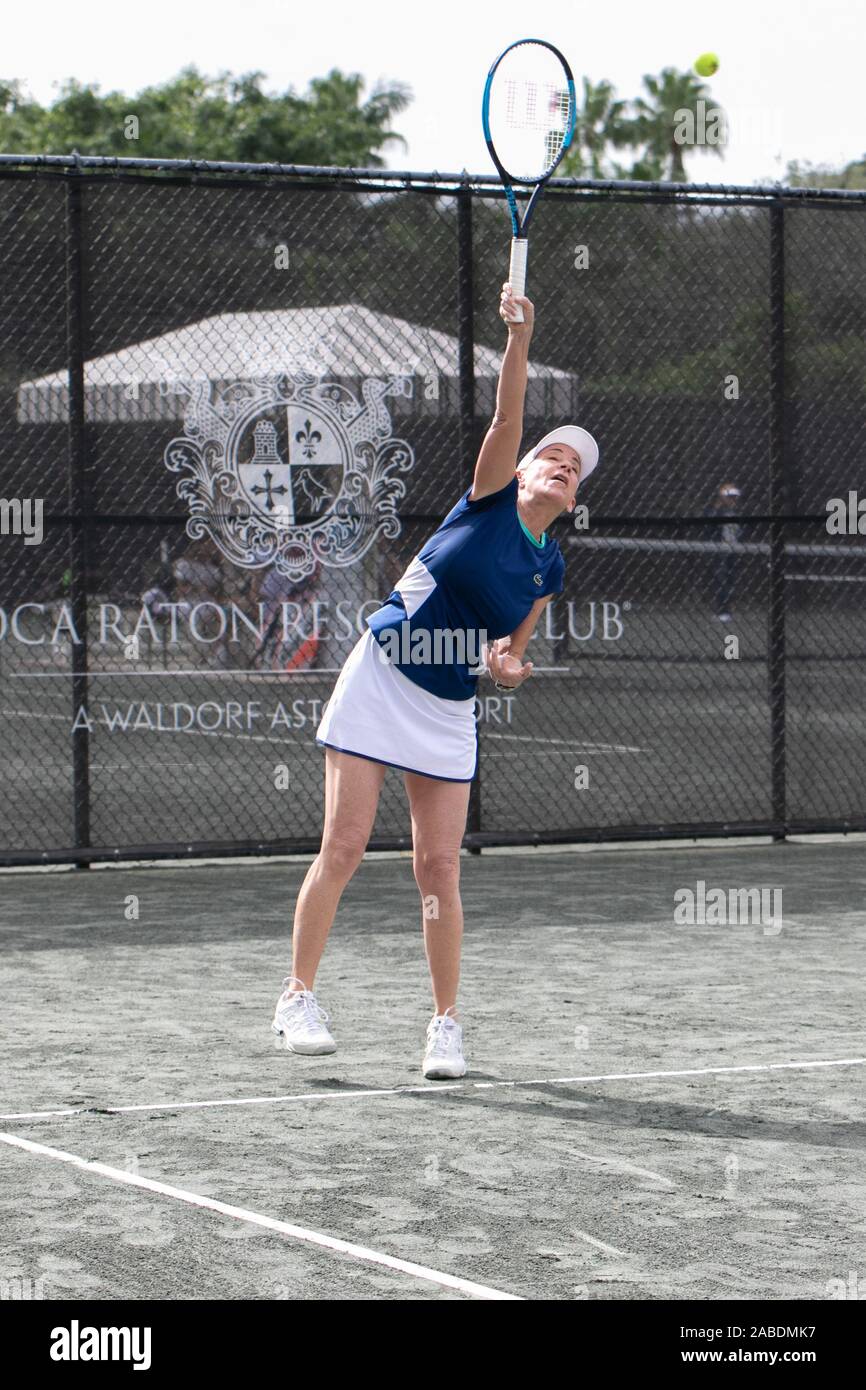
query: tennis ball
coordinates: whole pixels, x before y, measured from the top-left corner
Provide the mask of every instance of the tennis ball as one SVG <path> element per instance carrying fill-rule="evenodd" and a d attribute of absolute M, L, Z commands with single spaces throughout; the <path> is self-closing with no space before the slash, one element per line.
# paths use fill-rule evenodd
<path fill-rule="evenodd" d="M 719 67 L 719 60 L 716 54 L 708 52 L 700 55 L 696 60 L 694 64 L 695 71 L 701 76 L 706 77 L 713 76 Z"/>

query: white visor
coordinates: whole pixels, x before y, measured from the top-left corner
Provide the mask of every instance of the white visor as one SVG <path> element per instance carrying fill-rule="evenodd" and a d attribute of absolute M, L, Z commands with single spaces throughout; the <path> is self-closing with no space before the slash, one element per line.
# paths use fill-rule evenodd
<path fill-rule="evenodd" d="M 594 437 L 581 427 L 570 425 L 557 428 L 546 435 L 520 459 L 517 468 L 528 465 L 547 446 L 558 443 L 567 445 L 576 451 L 581 460 L 580 477 L 581 484 L 593 472 L 599 461 L 599 449 Z"/>

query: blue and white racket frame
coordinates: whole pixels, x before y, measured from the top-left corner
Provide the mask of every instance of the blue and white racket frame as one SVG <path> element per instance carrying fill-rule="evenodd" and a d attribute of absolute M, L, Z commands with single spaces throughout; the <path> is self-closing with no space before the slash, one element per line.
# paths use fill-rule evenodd
<path fill-rule="evenodd" d="M 501 52 L 489 69 L 482 99 L 482 121 L 484 137 L 492 160 L 501 178 L 511 217 L 513 232 L 508 279 L 515 295 L 523 296 L 525 292 L 528 251 L 528 227 L 545 184 L 553 174 L 571 145 L 576 125 L 576 96 L 574 80 L 570 66 L 561 51 L 547 40 L 524 38 L 513 43 Z M 561 63 L 570 99 L 570 113 L 569 124 L 556 162 L 541 177 L 529 178 L 514 175 L 504 168 L 498 157 L 492 140 L 489 119 L 490 93 L 495 72 L 507 53 L 527 43 L 534 43 L 545 47 L 553 53 Z M 521 218 L 514 189 L 514 184 L 535 187 Z M 516 306 L 519 316 L 516 321 L 523 322 L 523 309 Z"/>

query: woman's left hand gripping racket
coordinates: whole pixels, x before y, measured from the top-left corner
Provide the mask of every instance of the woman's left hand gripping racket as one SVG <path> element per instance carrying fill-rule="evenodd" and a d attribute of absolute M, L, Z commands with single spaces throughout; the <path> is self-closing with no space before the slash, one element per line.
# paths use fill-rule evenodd
<path fill-rule="evenodd" d="M 545 40 L 524 39 L 509 46 L 491 66 L 484 90 L 482 112 L 484 135 L 492 159 L 502 179 L 513 225 L 509 278 L 515 297 L 525 294 L 528 226 L 541 193 L 571 144 L 576 120 L 575 86 L 571 69 L 561 52 Z M 521 220 L 514 184 L 535 185 Z M 516 321 L 523 322 L 522 308 L 516 304 Z"/>

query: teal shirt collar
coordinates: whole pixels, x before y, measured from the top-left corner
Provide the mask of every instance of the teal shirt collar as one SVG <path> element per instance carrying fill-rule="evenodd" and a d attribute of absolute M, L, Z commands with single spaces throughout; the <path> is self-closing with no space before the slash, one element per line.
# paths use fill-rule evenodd
<path fill-rule="evenodd" d="M 535 547 L 541 549 L 545 547 L 547 539 L 546 531 L 543 533 L 540 541 L 531 533 L 518 514 L 518 519 L 523 532 Z"/>

